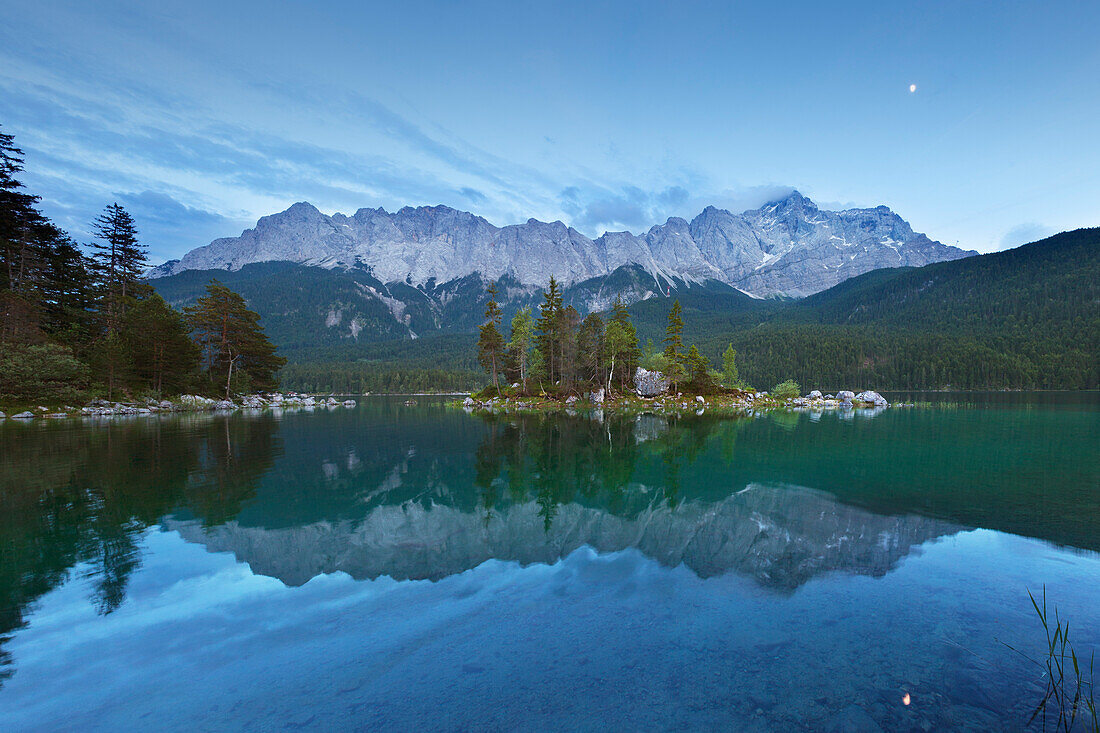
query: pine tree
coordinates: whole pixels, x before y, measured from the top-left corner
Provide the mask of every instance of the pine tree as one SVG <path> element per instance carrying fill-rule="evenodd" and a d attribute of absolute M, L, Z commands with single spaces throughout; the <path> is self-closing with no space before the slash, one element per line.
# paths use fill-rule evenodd
<path fill-rule="evenodd" d="M 540 307 L 540 314 L 536 324 L 537 333 L 536 340 L 537 347 L 542 354 L 544 367 L 549 382 L 554 383 L 556 377 L 560 380 L 560 371 L 558 367 L 558 356 L 561 333 L 561 315 L 562 297 L 556 279 L 551 276 L 547 290 L 544 295 L 544 300 Z"/>
<path fill-rule="evenodd" d="M 684 376 L 683 357 L 682 351 L 683 347 L 682 339 L 683 323 L 681 306 L 677 298 L 673 304 L 667 319 L 664 355 L 667 361 L 668 377 L 675 384 L 682 380 Z"/>
<path fill-rule="evenodd" d="M 511 337 L 507 345 L 507 349 L 513 356 L 518 367 L 523 390 L 526 393 L 527 387 L 529 356 L 534 337 L 534 324 L 530 307 L 525 307 L 517 311 L 511 322 Z"/>
<path fill-rule="evenodd" d="M 485 323 L 479 327 L 480 334 L 478 344 L 478 359 L 483 368 L 491 374 L 494 388 L 499 392 L 498 369 L 504 364 L 504 341 L 500 329 L 502 318 L 502 311 L 496 300 L 497 291 L 495 284 L 490 284 L 486 290 L 489 296 L 485 312 Z"/>
<path fill-rule="evenodd" d="M 577 334 L 581 319 L 579 312 L 571 305 L 560 310 L 559 325 L 559 369 L 561 376 L 562 385 L 568 389 L 571 389 L 576 378 L 577 372 Z"/>
<path fill-rule="evenodd" d="M 70 273 L 53 271 L 58 255 L 68 254 L 70 248 L 66 235 L 49 222 L 36 208 L 40 197 L 24 192 L 17 175 L 23 171 L 23 153 L 14 143 L 14 136 L 0 132 L 0 341 L 32 343 L 42 342 L 49 331 L 64 331 L 65 324 L 56 322 L 57 311 L 50 297 L 59 287 L 67 289 L 67 285 L 56 279 Z"/>
<path fill-rule="evenodd" d="M 608 328 L 609 332 L 614 330 L 614 334 L 608 336 L 608 345 L 613 355 L 612 361 L 613 365 L 608 377 L 608 390 L 617 365 L 620 389 L 625 389 L 625 384 L 633 374 L 637 367 L 641 356 L 639 351 L 637 333 L 626 307 L 620 296 L 617 296 L 612 306 L 612 317 Z"/>
<path fill-rule="evenodd" d="M 236 382 L 240 391 L 247 389 L 270 389 L 277 385 L 275 374 L 287 361 L 283 358 L 275 355 L 275 348 L 265 335 L 259 323 L 259 315 L 248 309 L 244 298 L 214 279 L 207 286 L 207 295 L 198 299 L 195 306 L 187 308 L 185 312 L 201 350 L 205 365 L 212 377 L 225 373 L 225 394 L 228 399 Z"/>
<path fill-rule="evenodd" d="M 130 214 L 117 202 L 105 207 L 104 212 L 92 223 L 99 240 L 91 243 L 93 266 L 98 276 L 104 299 L 104 312 L 107 330 L 114 331 L 125 314 L 128 303 L 127 297 L 134 297 L 136 286 L 147 266 L 147 250 L 138 242 L 136 225 Z"/>
<path fill-rule="evenodd" d="M 577 374 L 580 381 L 590 385 L 598 385 L 602 383 L 603 358 L 605 350 L 605 330 L 602 318 L 596 313 L 591 313 L 582 320 L 577 335 L 576 344 Z"/>
<path fill-rule="evenodd" d="M 706 357 L 701 354 L 693 343 L 684 359 L 687 370 L 689 382 L 696 391 L 703 392 L 711 392 L 714 387 L 710 373 L 710 364 Z"/>
<path fill-rule="evenodd" d="M 199 352 L 195 342 L 190 339 L 187 323 L 182 313 L 173 309 L 157 294 L 153 293 L 148 297 L 138 301 L 127 314 L 123 330 L 129 344 L 134 376 L 158 394 L 175 393 L 184 390 L 192 379 L 199 364 Z"/>

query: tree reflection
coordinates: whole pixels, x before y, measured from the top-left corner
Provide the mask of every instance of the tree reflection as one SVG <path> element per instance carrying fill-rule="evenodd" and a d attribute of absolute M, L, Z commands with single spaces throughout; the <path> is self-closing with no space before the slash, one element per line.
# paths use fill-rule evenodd
<path fill-rule="evenodd" d="M 5 454 L 0 471 L 0 645 L 25 624 L 27 610 L 39 598 L 68 579 L 76 567 L 91 586 L 91 600 L 100 615 L 114 612 L 125 600 L 129 578 L 141 564 L 143 534 L 169 512 L 182 509 L 211 524 L 233 518 L 253 492 L 256 482 L 271 466 L 277 447 L 277 424 L 272 418 L 244 419 L 236 417 L 203 415 L 110 422 L 89 430 L 63 424 L 20 427 L 4 436 Z M 0 647 L 0 680 L 12 673 L 10 655 Z"/>
<path fill-rule="evenodd" d="M 674 508 L 681 499 L 681 473 L 709 443 L 713 431 L 722 421 L 705 417 L 612 416 L 600 419 L 578 415 L 485 416 L 490 428 L 476 451 L 475 480 L 487 524 L 505 499 L 501 488 L 507 487 L 507 502 L 514 504 L 532 500 L 538 505 L 545 531 L 549 533 L 561 505 L 572 503 L 598 507 L 612 514 L 626 514 L 630 484 L 638 482 L 639 459 L 659 462 L 660 472 L 646 471 L 646 482 L 656 493 L 647 495 L 647 505 L 665 503 Z M 639 450 L 640 443 L 648 443 L 644 451 Z"/>

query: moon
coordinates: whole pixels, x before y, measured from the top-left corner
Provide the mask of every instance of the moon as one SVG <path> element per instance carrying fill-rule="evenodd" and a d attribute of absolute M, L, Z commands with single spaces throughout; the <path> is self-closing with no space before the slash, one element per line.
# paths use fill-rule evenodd
<path fill-rule="evenodd" d="M 915 93 L 916 89 L 916 85 L 914 84 L 910 84 L 909 87 L 909 92 L 911 93 Z"/>

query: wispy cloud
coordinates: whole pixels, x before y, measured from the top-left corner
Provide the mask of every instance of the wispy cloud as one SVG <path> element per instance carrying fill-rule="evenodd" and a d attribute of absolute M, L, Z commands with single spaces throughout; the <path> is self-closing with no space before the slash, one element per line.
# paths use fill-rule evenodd
<path fill-rule="evenodd" d="M 1000 243 L 1002 248 L 1011 248 L 1043 239 L 1057 233 L 1058 229 L 1034 222 L 1026 222 L 1014 226 L 1003 235 Z"/>

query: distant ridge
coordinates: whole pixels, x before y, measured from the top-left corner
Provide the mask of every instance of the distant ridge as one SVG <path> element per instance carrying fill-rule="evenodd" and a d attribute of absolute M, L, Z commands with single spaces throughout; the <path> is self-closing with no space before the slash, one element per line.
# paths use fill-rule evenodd
<path fill-rule="evenodd" d="M 523 224 L 496 227 L 480 216 L 442 206 L 403 208 L 391 214 L 383 209 L 360 209 L 353 215 L 326 215 L 303 201 L 279 213 L 264 217 L 238 237 L 218 239 L 150 271 L 149 278 L 159 278 L 190 270 L 238 270 L 245 265 L 264 262 L 288 262 L 330 269 L 362 269 L 382 284 L 403 283 L 423 290 L 475 274 L 492 281 L 507 277 L 524 286 L 544 286 L 552 274 L 567 285 L 606 276 L 625 266 L 638 266 L 656 279 L 676 279 L 691 283 L 717 281 L 757 297 L 780 296 L 801 297 L 824 290 L 853 276 L 884 267 L 915 266 L 977 254 L 931 240 L 885 206 L 834 212 L 821 209 L 796 191 L 779 200 L 738 215 L 711 205 L 690 221 L 675 216 L 641 234 L 608 232 L 593 240 L 559 221 L 547 223 L 532 219 Z"/>

